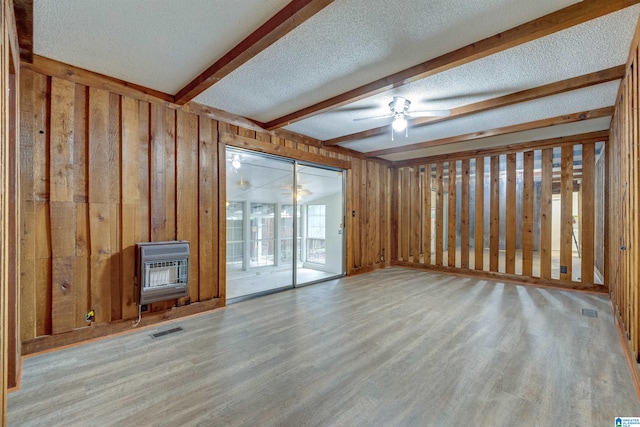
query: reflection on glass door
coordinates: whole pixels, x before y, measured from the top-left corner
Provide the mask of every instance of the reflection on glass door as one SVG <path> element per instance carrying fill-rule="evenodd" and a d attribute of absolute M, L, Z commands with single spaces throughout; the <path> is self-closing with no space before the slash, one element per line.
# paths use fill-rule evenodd
<path fill-rule="evenodd" d="M 321 168 L 284 159 L 228 148 L 227 153 L 227 296 L 229 300 L 262 294 L 315 282 L 344 274 L 343 204 L 343 171 Z"/>

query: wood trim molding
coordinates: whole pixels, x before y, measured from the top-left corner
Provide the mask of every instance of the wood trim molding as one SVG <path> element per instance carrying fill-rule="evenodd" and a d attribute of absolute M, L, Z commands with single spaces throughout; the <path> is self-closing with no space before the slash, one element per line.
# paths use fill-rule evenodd
<path fill-rule="evenodd" d="M 168 94 L 108 76 L 77 67 L 34 54 L 32 64 L 23 60 L 20 67 L 42 74 L 105 90 L 119 94 L 150 102 L 161 103 L 168 107 L 177 108 L 173 103 L 173 96 Z"/>
<path fill-rule="evenodd" d="M 467 277 L 479 278 L 477 277 L 493 280 L 509 282 L 522 285 L 536 286 L 556 288 L 566 290 L 588 292 L 600 294 L 608 294 L 608 287 L 604 285 L 586 284 L 582 284 L 575 282 L 552 279 L 547 279 L 532 277 L 528 277 L 512 274 L 488 271 L 474 270 L 464 270 L 457 268 L 445 266 L 418 264 L 410 262 L 398 261 L 392 261 L 392 266 L 398 266 L 423 270 L 435 271 Z"/>
<path fill-rule="evenodd" d="M 223 78 L 241 66 L 294 29 L 299 25 L 333 2 L 333 0 L 293 0 L 261 26 L 179 91 L 175 96 L 175 103 L 182 105 L 194 98 Z"/>
<path fill-rule="evenodd" d="M 531 41 L 616 11 L 638 3 L 640 0 L 584 0 L 580 2 L 466 46 L 391 75 L 377 80 L 268 122 L 264 125 L 269 130 L 288 125 L 328 110 L 337 108 L 364 98 L 450 69 Z"/>
<path fill-rule="evenodd" d="M 269 142 L 262 142 L 257 140 L 226 132 L 221 132 L 219 138 L 220 142 L 234 147 L 247 149 L 260 152 L 319 164 L 332 166 L 344 169 L 351 169 L 351 162 L 321 155 L 302 151 L 295 148 L 292 148 L 281 145 L 275 145 Z"/>
<path fill-rule="evenodd" d="M 490 137 L 543 128 L 564 124 L 604 117 L 613 116 L 615 106 L 611 106 L 594 110 L 575 113 L 545 119 L 477 132 L 460 135 L 428 141 L 381 150 L 378 150 L 366 153 L 367 157 L 373 157 L 439 146 L 482 139 Z"/>
<path fill-rule="evenodd" d="M 625 74 L 625 66 L 621 65 L 607 69 L 529 89 L 452 109 L 450 116 L 435 118 L 417 118 L 409 121 L 409 126 L 413 128 L 429 124 L 451 120 L 473 114 L 537 99 L 566 92 L 621 79 Z M 324 146 L 332 146 L 350 141 L 359 140 L 390 132 L 390 124 L 380 127 L 324 141 Z"/>
<path fill-rule="evenodd" d="M 568 136 L 507 145 L 489 148 L 459 152 L 452 154 L 446 154 L 393 162 L 393 166 L 397 168 L 427 163 L 433 163 L 443 161 L 447 161 L 454 157 L 458 160 L 481 156 L 487 156 L 505 154 L 536 149 L 540 149 L 552 146 L 560 146 L 570 144 L 598 142 L 607 142 L 609 139 L 609 130 Z"/>
<path fill-rule="evenodd" d="M 178 307 L 174 307 L 167 310 L 143 315 L 138 326 L 134 326 L 135 321 L 129 320 L 125 320 L 101 324 L 95 324 L 64 333 L 55 335 L 48 335 L 22 342 L 22 355 L 25 356 L 54 349 L 59 349 L 63 347 L 80 343 L 86 341 L 111 336 L 120 333 L 135 331 L 145 327 L 213 310 L 222 307 L 220 299 L 215 299 L 191 304 Z"/>

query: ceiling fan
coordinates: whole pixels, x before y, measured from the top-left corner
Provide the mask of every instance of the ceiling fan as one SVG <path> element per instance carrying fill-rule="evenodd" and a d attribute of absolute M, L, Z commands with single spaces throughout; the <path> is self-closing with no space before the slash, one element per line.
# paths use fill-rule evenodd
<path fill-rule="evenodd" d="M 396 95 L 390 103 L 389 102 L 390 113 L 380 116 L 357 118 L 353 120 L 356 121 L 378 119 L 393 118 L 392 125 L 392 142 L 394 138 L 394 132 L 400 132 L 405 131 L 405 138 L 408 134 L 408 118 L 425 117 L 444 117 L 450 115 L 450 110 L 435 110 L 417 111 L 411 112 L 409 109 L 411 102 L 407 99 Z"/>

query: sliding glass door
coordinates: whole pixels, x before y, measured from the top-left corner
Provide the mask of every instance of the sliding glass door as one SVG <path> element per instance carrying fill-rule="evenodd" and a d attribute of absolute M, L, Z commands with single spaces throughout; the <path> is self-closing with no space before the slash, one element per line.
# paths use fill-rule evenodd
<path fill-rule="evenodd" d="M 344 274 L 344 240 L 343 227 L 344 209 L 343 172 L 285 159 L 227 147 L 227 297 L 230 301 L 312 283 Z"/>

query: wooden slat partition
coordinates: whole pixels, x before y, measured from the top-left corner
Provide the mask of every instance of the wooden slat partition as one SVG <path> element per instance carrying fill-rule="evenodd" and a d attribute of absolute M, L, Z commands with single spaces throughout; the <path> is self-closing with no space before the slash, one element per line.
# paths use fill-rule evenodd
<path fill-rule="evenodd" d="M 639 358 L 640 354 L 640 219 L 638 211 L 640 207 L 640 180 L 639 176 L 640 160 L 639 146 L 640 140 L 638 109 L 640 102 L 640 63 L 639 59 L 640 29 L 639 25 L 633 40 L 626 68 L 626 75 L 622 81 L 616 102 L 615 116 L 612 120 L 610 142 L 607 146 L 607 194 L 609 198 L 606 214 L 608 218 L 605 231 L 608 241 L 605 251 L 608 258 L 605 273 L 616 315 L 623 333 L 630 357 L 635 362 L 632 366 L 636 381 L 640 380 Z M 591 147 L 585 147 L 584 162 L 593 162 L 593 156 Z M 593 217 L 589 216 L 583 218 L 582 228 L 592 228 Z M 585 190 L 594 177 L 586 175 L 583 179 Z M 589 199 L 583 200 L 583 209 L 588 209 Z M 588 239 L 583 241 L 583 248 L 591 243 Z M 585 266 L 583 266 L 583 277 L 585 274 Z"/>
<path fill-rule="evenodd" d="M 392 260 L 394 264 L 449 272 L 459 272 L 484 277 L 567 288 L 606 292 L 607 287 L 595 279 L 595 245 L 604 243 L 595 241 L 595 208 L 604 206 L 604 200 L 596 200 L 596 157 L 597 143 L 590 139 L 583 144 L 575 141 L 560 141 L 555 145 L 542 141 L 542 150 L 533 145 L 516 147 L 498 155 L 492 148 L 490 157 L 479 155 L 471 160 L 468 156 L 424 159 L 419 164 L 399 166 L 395 169 L 399 193 L 395 202 L 398 218 L 394 221 L 402 226 L 394 230 L 397 242 L 404 242 L 398 250 L 414 251 L 413 242 L 417 232 L 422 231 L 422 253 L 429 254 L 431 247 L 435 248 L 434 263 L 429 255 L 420 260 L 399 254 Z M 422 171 L 422 190 L 419 195 L 412 186 L 417 177 L 416 171 L 419 167 Z M 588 212 L 578 213 L 580 225 L 574 224 L 574 200 Z M 470 269 L 470 238 L 472 234 L 474 238 L 473 269 Z M 435 209 L 435 230 L 431 230 L 431 216 L 424 214 L 431 209 Z M 580 255 L 583 274 L 571 270 L 573 262 L 577 264 Z M 435 189 L 435 206 L 431 206 L 429 187 Z M 552 235 L 553 224 L 561 226 L 561 235 Z M 554 177 L 554 151 L 560 156 Z M 567 266 L 561 276 L 552 266 Z M 562 214 L 553 219 L 553 203 Z M 410 211 L 421 204 L 422 215 Z M 470 185 L 472 173 L 475 180 L 473 193 Z M 581 245 L 582 253 L 574 249 L 576 242 Z M 540 224 L 538 229 L 535 219 L 538 215 Z M 472 193 L 474 198 L 473 208 L 470 197 Z M 476 217 L 472 222 L 471 209 Z M 574 159 L 577 165 L 574 173 Z"/>

